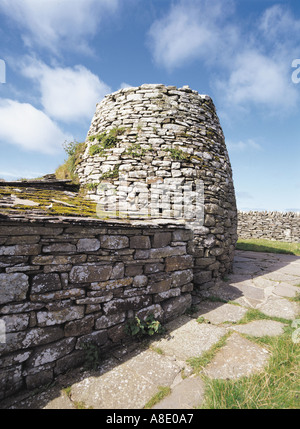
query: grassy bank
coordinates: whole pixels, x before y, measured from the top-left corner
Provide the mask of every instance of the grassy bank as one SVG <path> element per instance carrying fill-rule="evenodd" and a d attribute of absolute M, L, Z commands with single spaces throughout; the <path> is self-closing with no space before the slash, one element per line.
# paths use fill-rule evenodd
<path fill-rule="evenodd" d="M 300 243 L 294 243 L 274 241 L 262 239 L 239 239 L 236 246 L 237 250 L 255 251 L 259 252 L 278 253 L 292 254 L 293 255 L 300 256 Z"/>

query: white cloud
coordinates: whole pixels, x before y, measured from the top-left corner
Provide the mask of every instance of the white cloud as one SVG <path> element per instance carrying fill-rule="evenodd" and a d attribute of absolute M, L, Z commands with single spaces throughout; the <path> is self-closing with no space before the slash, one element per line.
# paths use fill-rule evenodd
<path fill-rule="evenodd" d="M 262 150 L 262 147 L 258 143 L 251 139 L 249 139 L 245 141 L 233 142 L 226 142 L 226 145 L 229 150 L 230 151 L 241 152 L 249 150 L 258 150 L 258 151 Z"/>
<path fill-rule="evenodd" d="M 235 58 L 231 72 L 228 79 L 217 82 L 217 86 L 227 103 L 227 104 L 244 105 L 258 104 L 264 107 L 269 107 L 271 111 L 280 107 L 282 111 L 296 106 L 298 101 L 298 92 L 295 86 L 291 82 L 288 66 L 281 58 L 272 58 L 255 50 L 251 50 L 243 52 Z"/>
<path fill-rule="evenodd" d="M 90 120 L 94 114 L 97 103 L 107 94 L 112 90 L 94 74 L 83 66 L 79 64 L 73 68 L 52 68 L 42 63 L 30 59 L 22 68 L 22 73 L 26 76 L 34 80 L 39 87 L 41 95 L 41 102 L 46 114 L 55 119 L 66 122 L 76 122 L 84 120 Z"/>
<path fill-rule="evenodd" d="M 206 61 L 210 61 L 212 57 L 216 56 L 222 52 L 222 46 L 224 42 L 224 38 L 230 38 L 232 42 L 235 38 L 231 27 L 224 25 L 220 25 L 220 22 L 224 22 L 228 14 L 231 14 L 233 4 L 231 0 L 216 0 L 213 2 L 205 0 L 194 1 L 184 0 L 172 6 L 168 14 L 161 19 L 155 21 L 151 27 L 149 33 L 149 44 L 156 62 L 161 65 L 169 69 L 184 65 L 188 61 L 200 58 Z"/>
<path fill-rule="evenodd" d="M 76 0 L 76 2 L 69 0 L 1 0 L 0 7 L 0 11 L 10 17 L 24 32 L 23 39 L 28 46 L 37 45 L 48 48 L 53 52 L 57 52 L 63 47 L 85 50 L 88 50 L 87 39 L 93 36 L 99 28 L 99 23 L 111 13 L 116 11 L 120 0 Z"/>
<path fill-rule="evenodd" d="M 0 100 L 0 140 L 4 141 L 8 144 L 14 144 L 26 150 L 31 150 L 47 154 L 52 154 L 60 150 L 65 140 L 72 140 L 72 136 L 65 133 L 44 113 L 31 105 L 26 103 L 21 103 L 8 99 Z"/>

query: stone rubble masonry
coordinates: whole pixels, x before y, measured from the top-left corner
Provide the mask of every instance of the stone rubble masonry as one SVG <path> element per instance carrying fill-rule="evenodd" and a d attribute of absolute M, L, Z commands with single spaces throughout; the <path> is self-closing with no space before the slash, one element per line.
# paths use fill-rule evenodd
<path fill-rule="evenodd" d="M 222 129 L 212 99 L 206 95 L 202 95 L 186 86 L 179 88 L 157 84 L 145 84 L 138 87 L 126 88 L 106 96 L 97 106 L 86 140 L 86 149 L 76 169 L 81 186 L 88 185 L 88 197 L 108 208 L 119 201 L 133 204 L 138 210 L 142 208 L 155 217 L 150 196 L 153 184 L 159 184 L 184 187 L 202 182 L 204 186 L 204 200 L 205 212 L 199 228 L 194 230 L 194 245 L 198 254 L 196 262 L 200 261 L 199 271 L 207 271 L 204 275 L 196 275 L 196 286 L 202 290 L 207 279 L 213 281 L 231 271 L 237 237 L 237 212 L 231 166 Z M 151 250 L 147 238 L 132 237 L 130 247 L 137 250 L 135 254 L 140 259 L 160 257 L 161 248 L 169 248 L 170 236 L 168 232 L 153 238 Z M 99 154 L 91 155 L 90 148 L 98 142 L 93 137 L 117 128 L 122 131 L 117 137 L 114 147 L 106 149 Z M 126 239 L 121 240 L 116 237 L 115 245 L 112 237 L 101 237 L 101 248 L 116 246 L 121 249 L 127 246 Z M 179 213 L 177 189 L 170 201 L 174 216 Z M 184 233 L 178 233 L 177 242 L 181 241 Z M 172 259 L 168 264 L 168 269 L 172 270 Z M 104 197 L 103 186 L 107 186 L 107 192 Z M 116 170 L 119 174 L 108 176 Z M 122 213 L 122 204 L 118 207 Z"/>
<path fill-rule="evenodd" d="M 113 348 L 134 341 L 126 333 L 124 328 L 129 319 L 135 316 L 143 318 L 152 313 L 163 323 L 181 314 L 190 306 L 192 301 L 194 256 L 190 251 L 194 233 L 182 226 L 174 225 L 140 224 L 136 226 L 93 219 L 10 219 L 0 219 L 0 320 L 6 329 L 6 343 L 0 343 L 0 400 L 25 388 L 32 389 L 53 381 L 56 376 L 75 366 L 83 364 L 85 359 L 83 344 L 97 344 L 103 353 L 109 353 Z M 25 236 L 34 236 L 39 253 L 29 246 L 19 251 Z M 9 244 L 13 238 L 17 251 L 15 256 Z M 140 252 L 147 252 L 147 257 L 141 258 Z"/>
<path fill-rule="evenodd" d="M 268 211 L 261 212 L 255 211 L 246 212 L 238 211 L 238 227 L 237 229 L 239 238 L 244 239 L 263 239 L 287 242 L 295 242 L 300 243 L 300 213 L 294 212 L 266 212 Z"/>

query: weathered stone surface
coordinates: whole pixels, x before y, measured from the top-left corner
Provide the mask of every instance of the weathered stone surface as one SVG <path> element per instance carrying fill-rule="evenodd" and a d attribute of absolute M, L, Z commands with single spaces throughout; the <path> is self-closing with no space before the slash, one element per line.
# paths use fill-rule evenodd
<path fill-rule="evenodd" d="M 20 389 L 22 387 L 23 383 L 22 376 L 21 377 L 22 370 L 22 366 L 20 365 L 16 365 L 12 368 L 10 368 L 5 370 L 1 370 L 0 375 L 0 399 L 1 399 L 14 393 Z"/>
<path fill-rule="evenodd" d="M 165 258 L 170 256 L 174 256 L 185 255 L 186 253 L 186 247 L 184 246 L 180 246 L 176 247 L 166 246 L 166 247 L 154 249 L 150 249 L 149 256 L 151 258 Z"/>
<path fill-rule="evenodd" d="M 25 299 L 29 286 L 28 276 L 24 274 L 20 273 L 13 273 L 9 274 L 0 274 L 0 304 L 17 301 L 21 301 Z"/>
<path fill-rule="evenodd" d="M 73 283 L 96 282 L 97 281 L 105 281 L 109 279 L 112 272 L 112 267 L 109 265 L 103 265 L 99 266 L 95 265 L 84 265 L 78 266 L 73 267 L 70 273 L 70 281 Z"/>
<path fill-rule="evenodd" d="M 68 339 L 63 339 L 49 345 L 44 346 L 37 348 L 34 354 L 30 357 L 28 365 L 30 367 L 35 367 L 46 364 L 50 362 L 53 362 L 64 356 L 68 354 L 73 350 L 75 346 L 76 340 L 75 338 L 66 338 Z"/>
<path fill-rule="evenodd" d="M 128 247 L 129 247 L 129 240 L 127 236 L 113 236 L 103 235 L 105 236 L 101 236 L 101 247 L 105 249 L 110 249 L 114 250 L 121 249 Z"/>
<path fill-rule="evenodd" d="M 182 316 L 167 324 L 166 327 L 168 331 L 168 337 L 152 341 L 152 347 L 157 347 L 163 350 L 166 356 L 174 356 L 179 361 L 185 361 L 190 358 L 200 356 L 222 338 L 226 333 L 226 328 L 216 326 L 209 324 L 198 324 L 196 321 L 185 316 Z"/>
<path fill-rule="evenodd" d="M 151 245 L 150 242 L 150 238 L 147 236 L 135 236 L 130 238 L 130 248 L 137 249 L 150 249 Z"/>
<path fill-rule="evenodd" d="M 205 301 L 197 306 L 197 316 L 200 316 L 209 321 L 210 323 L 217 324 L 228 322 L 237 322 L 247 313 L 248 309 L 240 306 L 218 302 Z"/>
<path fill-rule="evenodd" d="M 155 248 L 162 248 L 168 246 L 169 246 L 170 243 L 172 238 L 172 233 L 170 232 L 165 232 L 167 233 L 160 232 L 162 233 L 155 233 L 153 237 L 152 247 Z"/>
<path fill-rule="evenodd" d="M 133 280 L 132 286 L 135 287 L 145 287 L 147 285 L 148 281 L 148 277 L 144 275 L 138 275 L 134 277 Z"/>
<path fill-rule="evenodd" d="M 95 344 L 99 346 L 100 346 L 106 343 L 107 339 L 107 331 L 105 330 L 101 330 L 97 331 L 93 331 L 92 333 L 79 337 L 76 343 L 76 349 L 82 349 L 85 343 L 86 344 Z"/>
<path fill-rule="evenodd" d="M 90 333 L 92 331 L 94 324 L 94 316 L 87 316 L 83 318 L 82 319 L 73 321 L 66 323 L 64 330 L 65 334 L 66 337 L 82 335 Z"/>
<path fill-rule="evenodd" d="M 37 313 L 37 317 L 38 325 L 42 327 L 65 323 L 65 322 L 77 319 L 82 319 L 84 315 L 84 306 L 74 306 L 69 308 L 65 308 L 57 311 L 51 311 L 45 312 L 41 311 Z"/>
<path fill-rule="evenodd" d="M 284 298 L 279 298 L 270 296 L 266 301 L 256 307 L 265 314 L 272 317 L 276 317 L 288 319 L 295 319 L 299 312 L 299 307 L 296 302 L 292 302 Z"/>
<path fill-rule="evenodd" d="M 260 346 L 242 337 L 238 334 L 234 332 L 221 349 L 205 369 L 205 374 L 209 377 L 216 379 L 236 379 L 245 376 L 249 376 L 262 370 L 265 366 L 269 358 L 269 352 Z"/>
<path fill-rule="evenodd" d="M 282 323 L 271 320 L 257 320 L 248 323 L 244 325 L 233 325 L 231 328 L 234 330 L 243 334 L 250 335 L 255 337 L 272 336 L 277 336 L 283 334 L 284 330 L 284 324 Z"/>
<path fill-rule="evenodd" d="M 110 316 L 102 316 L 98 319 L 96 320 L 95 325 L 95 329 L 99 330 L 107 328 L 123 322 L 125 321 L 126 316 L 125 312 L 117 314 L 113 314 Z"/>
<path fill-rule="evenodd" d="M 80 252 L 91 252 L 99 250 L 100 246 L 100 242 L 98 239 L 84 238 L 79 240 L 78 239 L 77 247 L 77 251 Z"/>
<path fill-rule="evenodd" d="M 41 246 L 37 244 L 19 244 L 21 245 L 7 246 L 0 246 L 0 256 L 5 255 L 15 256 L 32 255 L 36 255 L 40 254 Z"/>
<path fill-rule="evenodd" d="M 105 315 L 110 315 L 116 313 L 132 310 L 136 310 L 140 308 L 151 304 L 152 301 L 151 298 L 152 297 L 140 295 L 142 296 L 137 296 L 132 298 L 122 299 L 115 299 L 109 302 L 108 302 L 103 305 L 103 310 Z"/>
<path fill-rule="evenodd" d="M 190 307 L 192 303 L 192 299 L 190 294 L 184 294 L 180 296 L 172 298 L 162 303 L 161 304 L 164 311 L 164 315 L 166 321 L 167 320 L 173 319 L 182 314 Z"/>
<path fill-rule="evenodd" d="M 72 388 L 72 399 L 75 401 L 83 401 L 87 407 L 91 406 L 95 409 L 141 409 L 150 400 L 153 395 L 157 393 L 158 386 L 171 384 L 176 376 L 180 371 L 180 366 L 174 361 L 168 360 L 156 353 L 150 350 L 132 357 L 123 363 L 112 367 L 112 363 L 107 362 L 107 370 L 97 377 L 90 377 L 73 385 Z M 131 392 L 130 396 L 127 392 Z"/>
<path fill-rule="evenodd" d="M 169 409 L 180 410 L 178 409 L 192 410 L 201 405 L 204 399 L 205 387 L 203 380 L 197 376 L 193 376 L 187 378 L 176 384 L 169 395 L 157 404 L 152 407 L 152 409 L 162 409 L 164 410 Z"/>
<path fill-rule="evenodd" d="M 183 255 L 181 256 L 173 256 L 166 258 L 166 270 L 167 272 L 188 269 L 193 267 L 193 256 L 189 255 Z"/>
<path fill-rule="evenodd" d="M 27 332 L 25 336 L 22 341 L 22 347 L 26 349 L 26 348 L 33 347 L 37 345 L 41 345 L 51 343 L 64 337 L 64 333 L 63 328 L 59 327 L 49 327 L 45 328 L 33 328 Z"/>
<path fill-rule="evenodd" d="M 42 293 L 61 289 L 61 283 L 60 278 L 58 274 L 50 273 L 48 274 L 39 274 L 34 277 L 32 283 L 32 293 Z"/>
<path fill-rule="evenodd" d="M 105 282 L 95 282 L 91 283 L 91 285 L 89 289 L 96 291 L 102 290 L 106 290 L 108 291 L 124 287 L 129 286 L 133 283 L 133 278 L 131 277 L 127 277 L 123 279 L 113 280 L 109 280 Z"/>
<path fill-rule="evenodd" d="M 7 334 L 9 332 L 20 331 L 24 330 L 28 327 L 30 315 L 28 313 L 26 314 L 22 314 L 5 316 L 1 317 L 1 320 L 4 321 Z"/>
<path fill-rule="evenodd" d="M 43 246 L 43 249 L 42 249 L 44 253 L 60 252 L 63 253 L 72 253 L 76 252 L 76 247 L 74 244 L 66 243 L 55 243 L 47 246 Z"/>

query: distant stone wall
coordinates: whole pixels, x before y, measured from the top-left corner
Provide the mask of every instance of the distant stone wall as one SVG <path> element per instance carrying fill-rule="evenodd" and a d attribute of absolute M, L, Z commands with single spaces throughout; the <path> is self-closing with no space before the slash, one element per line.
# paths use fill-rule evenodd
<path fill-rule="evenodd" d="M 192 232 L 177 226 L 130 225 L 91 220 L 58 220 L 30 221 L 18 220 L 0 220 L 0 338 L 0 400 L 24 388 L 32 389 L 52 381 L 55 376 L 83 363 L 85 358 L 82 348 L 84 344 L 97 344 L 103 353 L 132 340 L 125 332 L 126 321 L 135 316 L 143 319 L 152 312 L 157 320 L 165 322 L 183 313 L 191 304 L 194 259 L 191 246 Z"/>
<path fill-rule="evenodd" d="M 300 242 L 300 214 L 291 212 L 284 213 L 280 212 L 260 212 L 256 211 L 250 212 L 242 212 L 238 211 L 238 237 L 242 239 L 249 239 L 253 238 L 258 239 L 264 239 L 288 242 Z"/>

